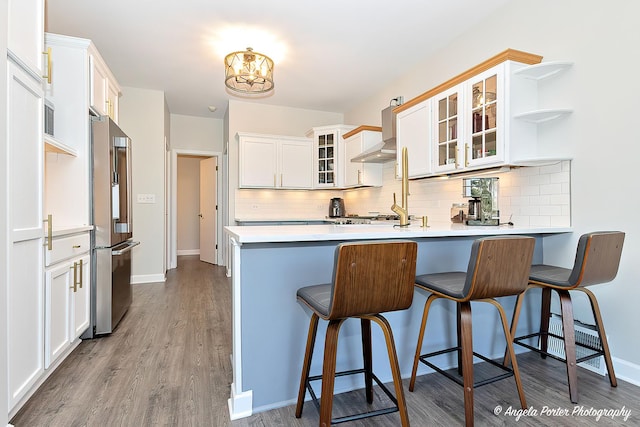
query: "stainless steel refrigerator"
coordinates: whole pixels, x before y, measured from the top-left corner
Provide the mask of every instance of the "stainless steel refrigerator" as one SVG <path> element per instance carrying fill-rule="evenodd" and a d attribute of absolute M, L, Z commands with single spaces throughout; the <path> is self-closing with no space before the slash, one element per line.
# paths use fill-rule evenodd
<path fill-rule="evenodd" d="M 133 241 L 132 217 L 131 140 L 108 116 L 91 117 L 92 125 L 92 210 L 91 215 L 94 226 L 92 237 L 92 326 L 87 333 L 92 338 L 96 336 L 112 333 L 132 303 L 131 280 L 132 249 L 140 243 Z"/>

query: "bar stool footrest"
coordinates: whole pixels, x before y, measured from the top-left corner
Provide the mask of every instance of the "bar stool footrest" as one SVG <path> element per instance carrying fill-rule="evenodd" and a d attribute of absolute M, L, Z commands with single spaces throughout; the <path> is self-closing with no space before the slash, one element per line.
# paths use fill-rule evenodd
<path fill-rule="evenodd" d="M 543 333 L 534 333 L 514 338 L 513 341 L 514 343 L 548 357 L 550 357 L 561 362 L 566 363 L 566 359 L 565 358 L 541 349 L 532 345 L 522 342 L 523 341 L 534 337 L 540 338 L 544 336 L 551 337 L 561 340 L 564 344 L 564 337 L 553 333 Z M 604 350 L 603 349 L 576 342 L 575 341 L 574 346 L 591 351 L 592 353 L 576 359 L 576 363 L 581 363 L 588 360 L 605 355 Z"/>
<path fill-rule="evenodd" d="M 331 425 L 335 424 L 367 418 L 380 415 L 387 414 L 399 411 L 398 403 L 396 397 L 391 392 L 379 379 L 374 373 L 371 373 L 372 378 L 375 382 L 393 403 L 396 406 L 350 415 L 331 419 Z M 313 376 L 309 376 L 306 382 L 306 387 L 309 392 L 313 402 L 319 412 L 320 410 L 320 403 L 311 385 L 311 381 L 317 381 L 322 379 L 322 375 L 317 375 Z M 338 372 L 335 373 L 335 377 L 338 377 L 366 373 L 363 368 Z"/>
<path fill-rule="evenodd" d="M 461 351 L 461 347 L 457 346 L 434 352 L 424 354 L 419 356 L 419 361 L 440 373 L 451 380 L 462 386 L 464 385 L 461 376 L 452 375 L 449 371 L 445 370 L 430 362 L 426 359 L 444 354 Z M 473 356 L 474 356 L 506 372 L 505 373 L 493 376 L 489 378 L 474 382 L 473 388 L 475 388 L 514 376 L 513 369 L 512 369 L 473 351 Z"/>

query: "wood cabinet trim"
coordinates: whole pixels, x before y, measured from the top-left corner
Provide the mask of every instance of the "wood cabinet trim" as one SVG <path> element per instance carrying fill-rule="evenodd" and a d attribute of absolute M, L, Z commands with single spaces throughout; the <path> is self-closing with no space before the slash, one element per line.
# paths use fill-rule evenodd
<path fill-rule="evenodd" d="M 348 132 L 343 135 L 343 139 L 348 139 L 348 138 L 357 134 L 363 131 L 369 131 L 382 132 L 382 127 L 378 126 L 364 125 L 362 125 Z"/>
<path fill-rule="evenodd" d="M 530 65 L 536 64 L 542 61 L 542 56 L 512 49 L 506 49 L 506 50 L 492 57 L 464 72 L 437 86 L 408 101 L 394 109 L 393 112 L 396 114 L 424 101 L 432 97 L 437 94 L 457 85 L 495 66 L 508 60 L 514 61 Z"/>

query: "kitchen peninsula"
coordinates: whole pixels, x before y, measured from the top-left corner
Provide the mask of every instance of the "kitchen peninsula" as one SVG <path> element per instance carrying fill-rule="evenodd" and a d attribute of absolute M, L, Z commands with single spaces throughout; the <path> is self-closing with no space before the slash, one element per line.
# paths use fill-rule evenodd
<path fill-rule="evenodd" d="M 299 287 L 331 282 L 335 248 L 340 242 L 360 240 L 411 239 L 418 243 L 417 274 L 456 270 L 466 271 L 472 242 L 479 237 L 497 235 L 529 235 L 536 238 L 535 262 L 543 262 L 543 240 L 545 236 L 573 231 L 570 227 L 467 226 L 461 224 L 435 223 L 425 229 L 415 222 L 404 228 L 391 225 L 301 225 L 279 226 L 227 226 L 225 231 L 232 245 L 231 273 L 232 277 L 233 343 L 232 350 L 233 380 L 229 405 L 231 420 L 262 411 L 294 403 L 297 395 L 310 312 L 296 300 L 296 292 Z M 408 310 L 385 314 L 393 330 L 401 373 L 405 378 L 410 375 L 423 306 L 427 295 L 416 290 L 412 307 Z M 497 313 L 489 307 L 478 306 L 474 310 L 474 323 L 484 326 L 474 329 L 476 351 L 490 357 L 500 357 L 505 350 Z M 455 304 L 437 303 L 427 329 L 424 346 L 450 346 L 455 338 Z M 361 368 L 361 345 L 358 321 L 347 321 L 341 331 L 337 366 L 338 370 Z M 384 339 L 380 330 L 372 328 L 374 371 L 384 383 L 392 379 L 385 352 Z M 524 333 L 537 326 L 535 316 L 528 315 L 539 310 L 539 298 L 532 295 L 527 298 L 518 331 Z M 311 370 L 312 374 L 321 372 L 324 325 L 319 328 Z M 335 394 L 363 387 L 360 378 L 336 378 Z M 512 309 L 515 298 L 507 297 L 501 301 L 509 313 Z M 439 364 L 452 366 L 454 361 L 442 356 Z M 421 367 L 419 374 L 429 373 L 426 367 Z"/>

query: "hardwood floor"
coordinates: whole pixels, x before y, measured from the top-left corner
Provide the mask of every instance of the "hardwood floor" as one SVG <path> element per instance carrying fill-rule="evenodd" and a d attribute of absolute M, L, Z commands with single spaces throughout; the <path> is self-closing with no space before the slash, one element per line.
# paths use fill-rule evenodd
<path fill-rule="evenodd" d="M 231 308 L 230 280 L 224 276 L 224 268 L 201 263 L 196 256 L 179 257 L 178 268 L 169 272 L 165 283 L 135 285 L 133 305 L 114 333 L 107 337 L 83 342 L 10 422 L 17 427 L 54 426 L 218 426 L 246 427 L 261 426 L 318 426 L 318 413 L 312 402 L 306 402 L 301 420 L 294 417 L 295 405 L 260 413 L 231 423 L 227 406 L 232 376 L 230 365 L 231 341 Z M 608 379 L 579 368 L 580 403 L 576 406 L 569 401 L 564 364 L 551 360 L 542 360 L 537 354 L 522 354 L 518 359 L 528 405 L 532 408 L 529 416 L 504 415 L 508 408 L 519 409 L 515 384 L 512 378 L 475 389 L 475 420 L 477 426 L 640 426 L 640 388 L 619 380 L 617 388 L 611 388 Z M 413 426 L 456 426 L 465 423 L 462 388 L 439 374 L 432 374 L 417 378 L 415 392 L 408 392 L 408 380 L 404 381 L 409 417 Z M 364 399 L 359 391 L 335 396 L 334 415 L 348 413 L 353 405 L 360 405 Z M 398 426 L 398 413 L 345 424 L 345 426 Z M 631 411 L 625 422 L 624 415 L 597 417 L 595 410 L 623 410 Z M 544 409 L 568 411 L 570 415 L 543 413 Z M 576 408 L 584 407 L 582 416 L 570 416 Z M 503 412 L 496 416 L 493 411 L 499 404 Z"/>

